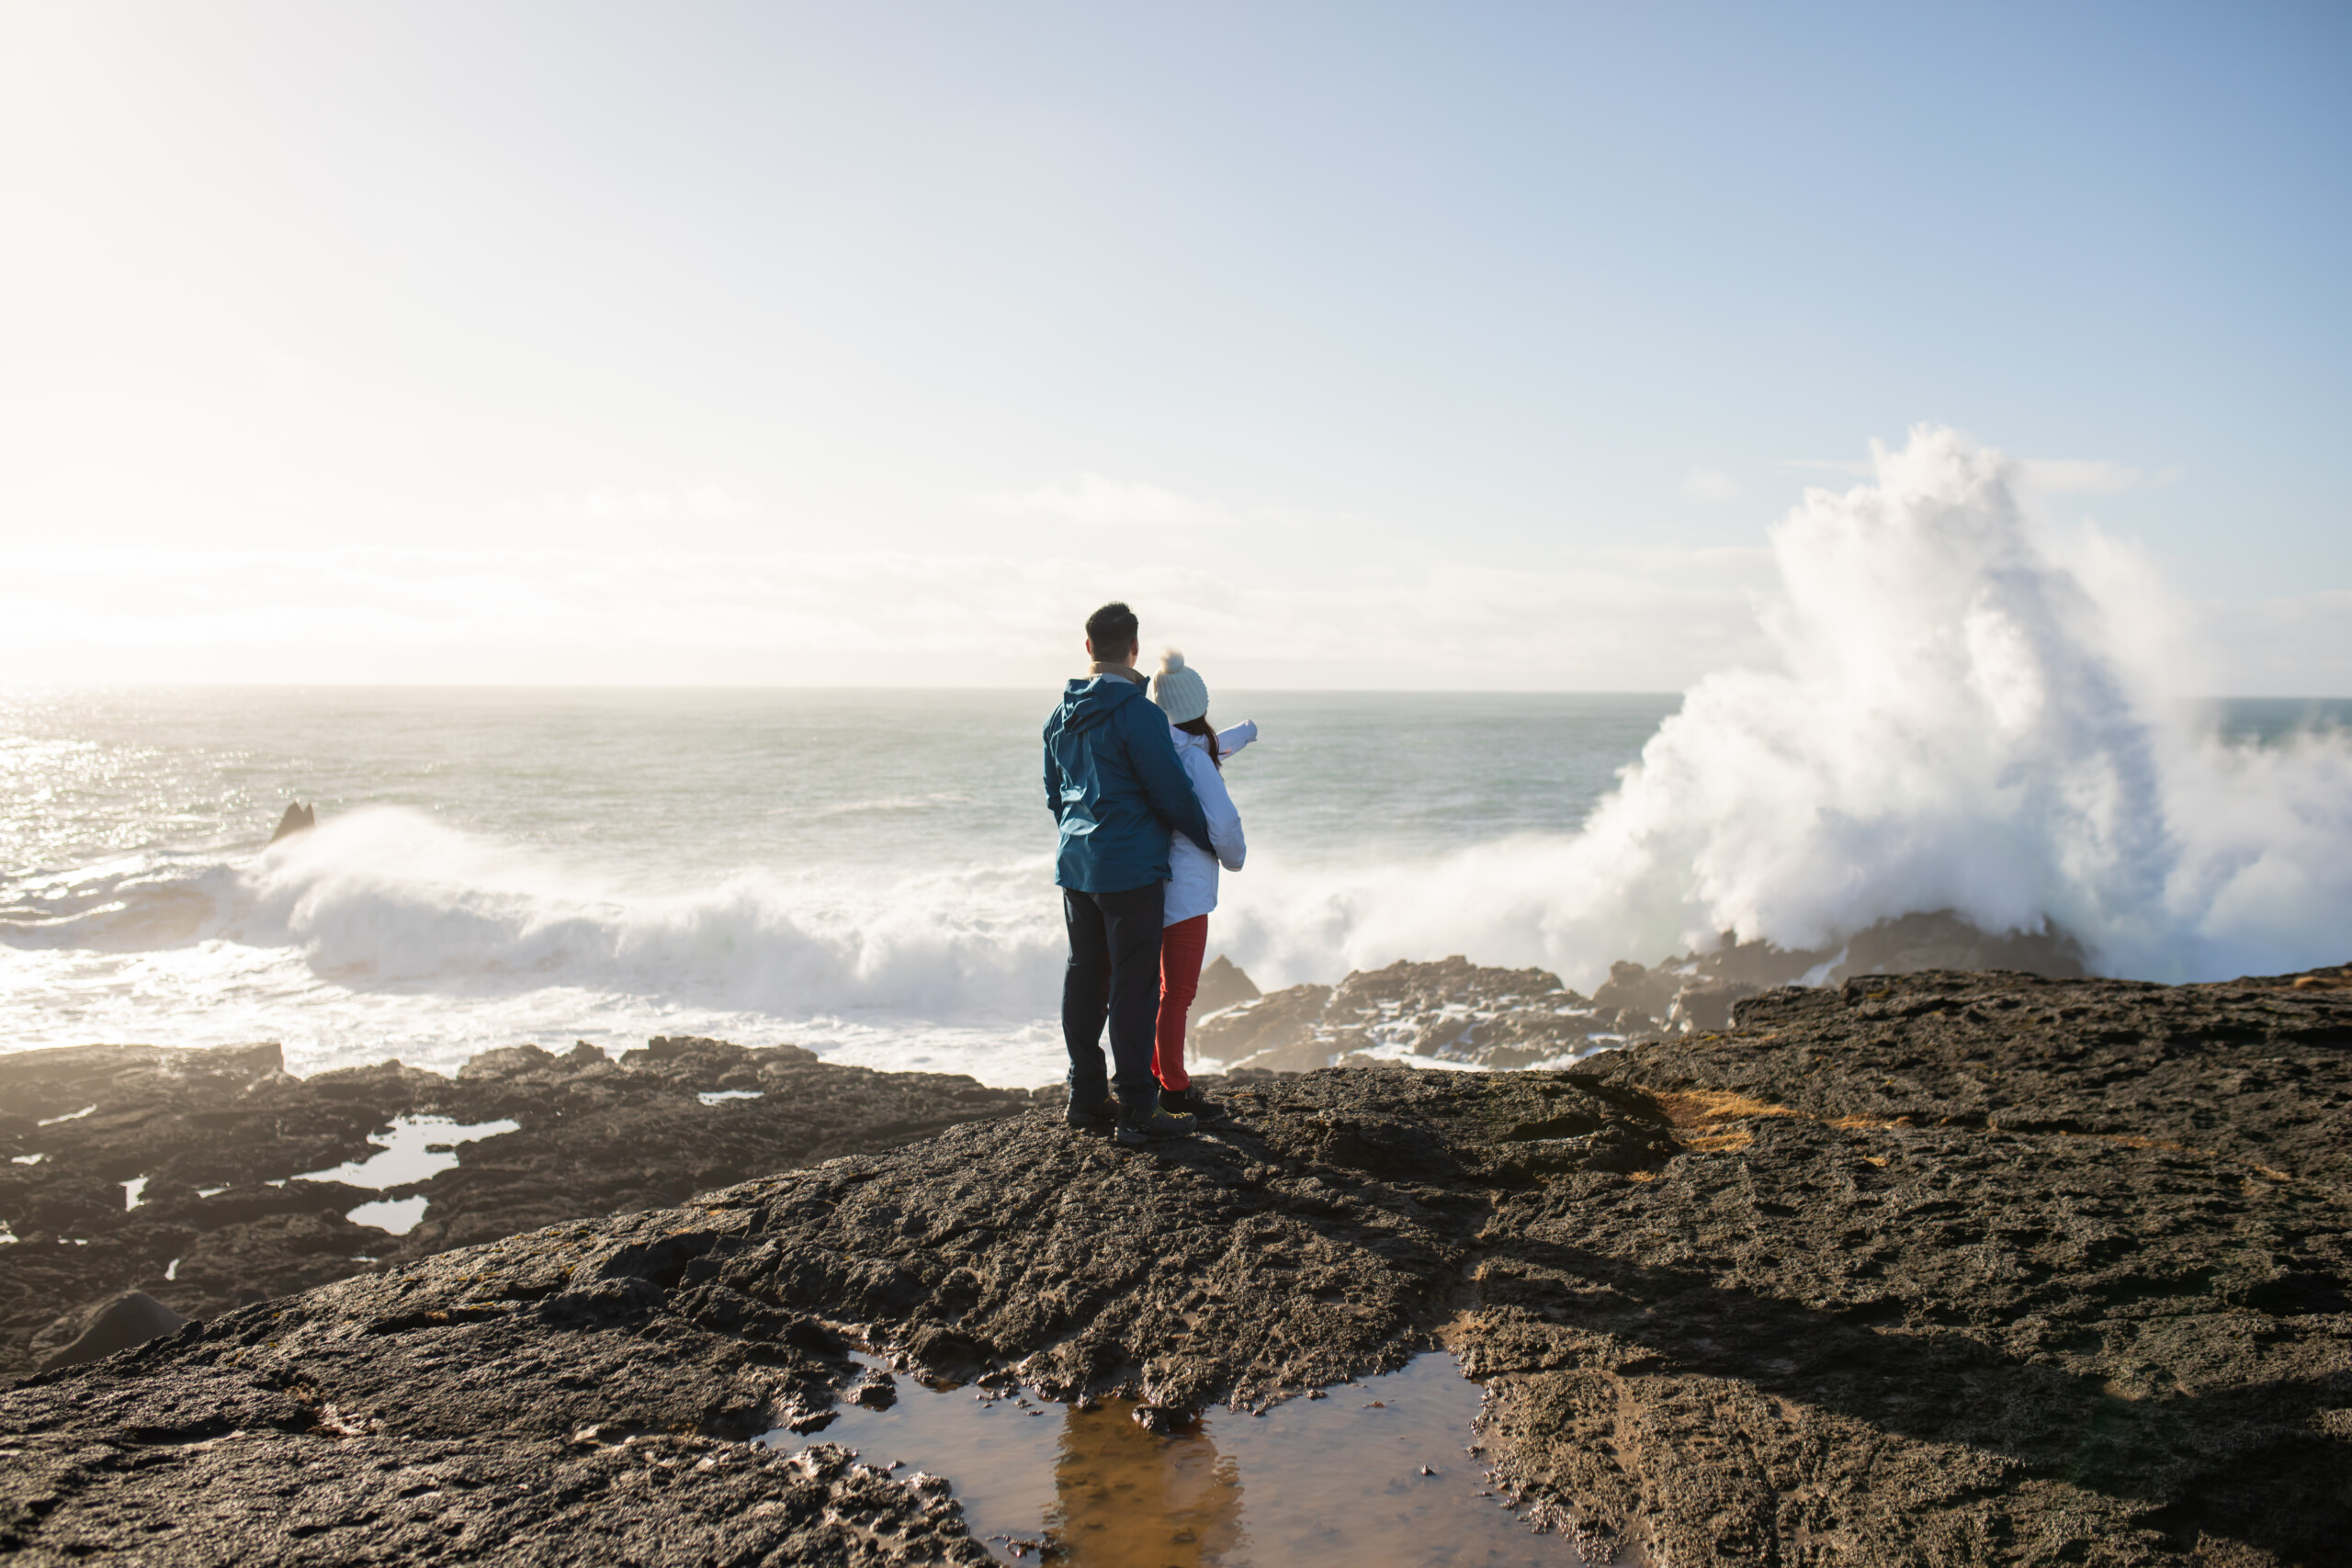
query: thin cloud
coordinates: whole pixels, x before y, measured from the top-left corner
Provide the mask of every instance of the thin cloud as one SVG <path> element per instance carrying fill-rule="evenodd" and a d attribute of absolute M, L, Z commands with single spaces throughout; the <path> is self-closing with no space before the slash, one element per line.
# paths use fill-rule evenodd
<path fill-rule="evenodd" d="M 504 509 L 510 515 L 582 523 L 704 522 L 739 521 L 760 516 L 763 509 L 715 484 L 691 484 L 667 488 L 603 488 L 579 494 L 545 497 L 512 502 Z"/>
<path fill-rule="evenodd" d="M 1713 470 L 1699 468 L 1693 470 L 1681 481 L 1680 491 L 1687 498 L 1706 502 L 1724 502 L 1737 499 L 1743 492 L 1740 484 L 1728 475 Z"/>
<path fill-rule="evenodd" d="M 1445 563 L 1409 576 L 1342 574 L 1274 584 L 1173 564 L 1107 570 L 1099 561 L 982 555 L 612 552 L 566 548 L 526 551 L 64 552 L 0 555 L 0 665 L 25 681 L 781 685 L 1052 686 L 1079 665 L 1081 616 L 1114 592 L 1143 612 L 1147 638 L 1187 648 L 1221 687 L 1672 690 L 1759 647 L 1749 595 L 1769 567 L 1663 553 L 1565 572 Z"/>
<path fill-rule="evenodd" d="M 2177 467 L 2166 467 L 2148 475 L 2135 466 L 2105 459 L 2018 459 L 2013 465 L 2017 489 L 2039 496 L 2120 494 L 2142 487 L 2159 488 L 2177 482 L 2183 471 Z M 1787 468 L 1838 474 L 1866 479 L 1877 472 L 1874 461 L 1865 459 L 1783 458 L 1778 466 Z"/>
<path fill-rule="evenodd" d="M 1776 581 L 1770 549 L 1603 550 L 1566 571 L 1440 562 L 1411 571 L 1345 572 L 1275 583 L 1175 565 L 1109 570 L 1097 560 L 986 556 L 583 550 L 0 551 L 0 666 L 11 682 L 984 686 L 1051 688 L 1078 666 L 1081 615 L 1114 592 L 1138 606 L 1149 641 L 1185 647 L 1216 688 L 1678 690 L 1711 671 L 1770 659 L 1755 614 Z M 2302 694 L 2352 691 L 2352 593 L 2336 591 L 2257 602 L 2189 602 L 2167 637 L 2199 649 L 2198 686 L 2221 693 Z"/>
<path fill-rule="evenodd" d="M 1251 515 L 1220 503 L 1184 496 L 1157 486 L 1083 471 L 1073 479 L 1050 482 L 1029 490 L 999 491 L 973 497 L 973 505 L 991 514 L 1057 521 L 1089 526 L 1205 528 L 1234 527 L 1252 520 Z"/>

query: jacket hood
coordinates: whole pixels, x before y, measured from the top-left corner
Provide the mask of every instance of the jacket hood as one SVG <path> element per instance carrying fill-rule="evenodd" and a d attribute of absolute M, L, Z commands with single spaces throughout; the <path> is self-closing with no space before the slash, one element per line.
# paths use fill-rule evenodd
<path fill-rule="evenodd" d="M 1082 732 L 1107 722 L 1114 710 L 1127 701 L 1143 699 L 1143 689 L 1122 676 L 1091 676 L 1069 680 L 1060 710 L 1060 723 L 1064 732 Z"/>

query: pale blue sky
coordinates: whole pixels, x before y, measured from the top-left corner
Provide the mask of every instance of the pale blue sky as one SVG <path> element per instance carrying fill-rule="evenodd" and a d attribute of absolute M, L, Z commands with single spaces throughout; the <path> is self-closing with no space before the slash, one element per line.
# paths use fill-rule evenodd
<path fill-rule="evenodd" d="M 1741 649 L 1764 530 L 1812 484 L 1929 420 L 2029 459 L 2048 516 L 2139 542 L 2213 620 L 2235 689 L 2337 690 L 2352 680 L 2352 14 L 2340 6 L 1697 6 L 1177 5 L 214 4 L 0 6 L 0 547 L 53 608 L 42 646 L 85 627 L 90 646 L 40 673 L 254 675 L 322 634 L 271 609 L 298 599 L 355 631 L 319 669 L 346 678 L 841 679 L 820 642 L 898 677 L 884 631 L 899 605 L 980 590 L 1003 614 L 959 624 L 971 679 L 1031 679 L 1023 643 L 1101 581 L 1201 604 L 1247 590 L 1298 633 L 1233 644 L 1234 670 L 1263 682 L 1470 683 L 1485 645 L 1398 649 L 1376 629 L 1418 625 L 1423 590 L 1472 604 L 1494 580 L 1549 581 L 1585 632 L 1533 684 L 1676 685 Z M 693 583 L 742 581 L 750 558 L 833 587 L 799 642 L 698 637 Z M 583 550 L 646 558 L 584 597 L 539 592 Z M 606 615 L 604 653 L 551 657 L 532 616 Z M 113 591 L 156 633 L 132 650 L 96 595 Z M 632 592 L 667 572 L 673 609 L 633 615 Z M 408 623 L 442 626 L 442 664 L 419 656 Z M 483 630 L 508 594 L 513 646 Z"/>

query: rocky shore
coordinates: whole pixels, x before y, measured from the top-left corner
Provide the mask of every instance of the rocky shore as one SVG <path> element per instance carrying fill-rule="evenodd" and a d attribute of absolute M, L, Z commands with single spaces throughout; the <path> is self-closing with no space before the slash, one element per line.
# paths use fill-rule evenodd
<path fill-rule="evenodd" d="M 1447 1344 L 1486 1388 L 1482 1460 L 1530 1519 L 1572 1535 L 1590 1562 L 2334 1563 L 2352 1539 L 2352 992 L 2337 974 L 2196 987 L 1938 971 L 1749 996 L 1722 1028 L 1666 1026 L 1563 1068 L 1480 1074 L 1382 1065 L 1211 1080 L 1240 1113 L 1217 1137 L 1138 1153 L 1069 1131 L 1027 1097 L 934 1086 L 865 1124 L 905 1146 L 852 1155 L 812 1112 L 798 1153 L 724 1169 L 700 1197 L 634 1173 L 639 1211 L 481 1242 L 460 1207 L 368 1271 L 302 1293 L 221 1310 L 127 1354 L 34 1378 L 0 1399 L 0 1546 L 39 1562 L 113 1553 L 147 1562 L 536 1561 L 985 1562 L 937 1483 L 891 1478 L 821 1441 L 828 1410 L 861 1380 L 859 1347 L 931 1376 L 1074 1397 L 1124 1390 L 1174 1420 L 1214 1403 L 1257 1408 Z M 1419 983 L 1431 1046 L 1516 1037 L 1548 1052 L 1570 1003 L 1548 976 L 1474 972 L 1475 992 L 1392 975 L 1370 1012 Z M 596 1066 L 539 1055 L 401 1102 L 469 1119 L 507 1116 L 564 1150 L 571 1077 L 670 1071 L 663 1058 Z M 702 1102 L 645 1092 L 668 1141 L 640 1146 L 614 1122 L 535 1177 L 550 1195 L 608 1160 L 721 1170 L 684 1117 L 784 1100 Z M 768 1084 L 822 1066 L 699 1043 L 665 1048 Z M 381 1121 L 371 1100 L 333 1146 L 304 1145 L 296 1170 L 353 1156 Z M 92 1183 L 162 1178 L 169 1122 L 138 1171 L 90 1168 Z M 463 1177 L 518 1132 L 460 1150 Z M 745 1441 L 779 1427 L 804 1434 L 778 1450 Z M 61 1091 L 29 1122 L 81 1109 Z M 1307 1027 L 1334 1030 L 1325 995 Z"/>
<path fill-rule="evenodd" d="M 198 1051 L 107 1045 L 0 1055 L 0 1231 L 15 1243 L 0 1246 L 0 1382 L 26 1374 L 66 1351 L 97 1311 L 127 1292 L 141 1292 L 185 1317 L 211 1319 L 242 1305 L 557 1222 L 671 1206 L 699 1191 L 843 1154 L 888 1148 L 972 1119 L 1025 1111 L 1027 1093 L 988 1089 L 962 1075 L 886 1073 L 828 1064 L 795 1046 L 757 1049 L 694 1038 L 656 1040 L 615 1060 L 587 1044 L 560 1055 L 528 1045 L 484 1052 L 451 1078 L 390 1063 L 299 1078 L 286 1074 L 277 1046 Z M 369 1157 L 396 1117 L 439 1117 L 468 1125 L 512 1122 L 514 1131 L 456 1146 L 454 1165 L 424 1179 L 379 1190 L 300 1177 Z M 402 1235 L 345 1217 L 366 1202 L 424 1199 L 423 1218 Z"/>
<path fill-rule="evenodd" d="M 1344 1062 L 1363 1063 L 1397 1053 L 1493 1069 L 1564 1064 L 1595 1050 L 1729 1027 L 1736 1004 L 1781 986 L 1837 984 L 1857 974 L 2002 970 L 2061 979 L 2085 976 L 2080 945 L 2063 931 L 1987 933 L 1950 910 L 1911 914 L 1877 923 L 1833 950 L 1789 950 L 1724 935 L 1714 949 L 1646 965 L 1622 961 L 1589 998 L 1544 971 L 1485 968 L 1458 956 L 1433 963 L 1399 962 L 1379 970 L 1351 974 L 1336 986 L 1303 985 L 1263 995 L 1236 969 L 1204 972 L 1194 1039 L 1202 1054 L 1246 1069 L 1301 1072 Z"/>

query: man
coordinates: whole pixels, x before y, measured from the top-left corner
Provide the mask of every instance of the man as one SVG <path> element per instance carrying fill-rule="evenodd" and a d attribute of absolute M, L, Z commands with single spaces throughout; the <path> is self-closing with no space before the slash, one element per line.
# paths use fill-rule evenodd
<path fill-rule="evenodd" d="M 1063 993 L 1063 1025 L 1069 1059 L 1067 1122 L 1076 1129 L 1114 1123 L 1118 1141 L 1133 1145 L 1192 1134 L 1195 1119 L 1161 1109 L 1153 1068 L 1164 885 L 1169 876 L 1171 833 L 1179 830 L 1206 850 L 1212 848 L 1205 817 L 1170 739 L 1165 716 L 1145 694 L 1146 678 L 1134 668 L 1139 650 L 1138 620 L 1123 602 L 1099 608 L 1086 622 L 1089 675 L 1070 681 L 1044 733 L 1044 784 L 1060 829 L 1056 879 L 1063 893 L 1069 952 Z M 1114 1077 L 1107 1084 L 1101 1041 L 1105 1019 L 1106 986 Z"/>

